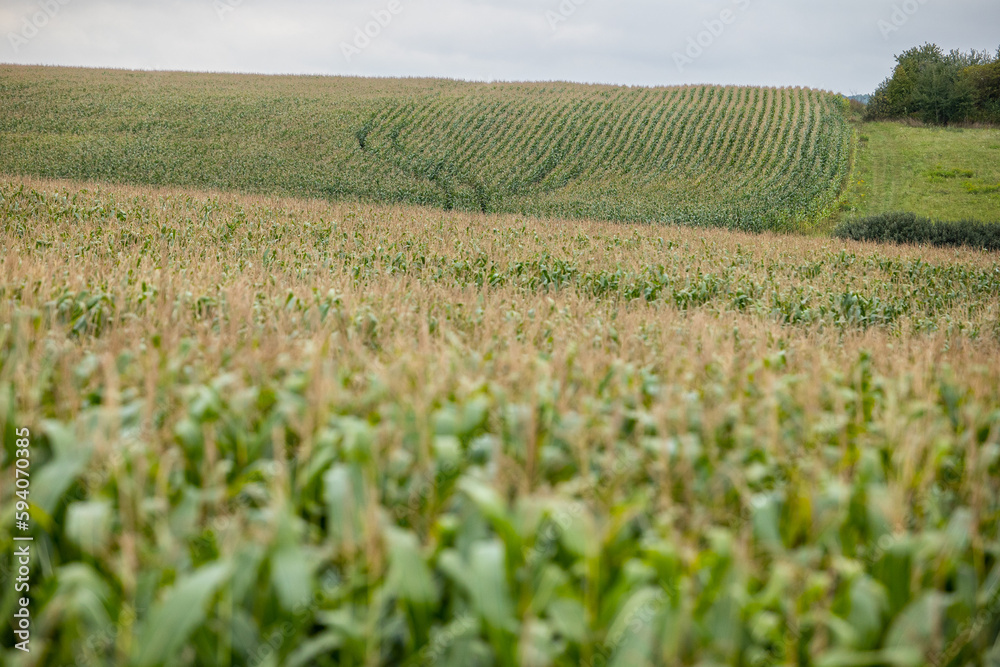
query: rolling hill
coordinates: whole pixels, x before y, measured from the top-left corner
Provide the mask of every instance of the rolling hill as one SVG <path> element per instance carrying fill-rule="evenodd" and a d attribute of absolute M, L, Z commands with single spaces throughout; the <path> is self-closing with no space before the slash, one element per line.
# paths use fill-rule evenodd
<path fill-rule="evenodd" d="M 419 80 L 186 74 L 4 66 L 0 67 L 0 173 L 394 203 L 421 204 L 468 211 L 721 226 L 746 230 L 785 229 L 818 218 L 831 208 L 848 178 L 852 131 L 840 96 L 802 88 L 771 89 L 736 87 L 635 88 L 557 83 L 506 84 Z"/>

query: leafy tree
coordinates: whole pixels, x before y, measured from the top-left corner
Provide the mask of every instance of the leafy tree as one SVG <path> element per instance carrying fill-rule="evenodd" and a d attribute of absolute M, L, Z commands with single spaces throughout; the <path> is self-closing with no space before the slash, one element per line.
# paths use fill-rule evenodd
<path fill-rule="evenodd" d="M 911 99 L 913 109 L 925 122 L 942 125 L 967 120 L 975 105 L 975 91 L 971 83 L 960 75 L 961 70 L 950 62 L 937 62 L 925 65 L 915 77 Z"/>
<path fill-rule="evenodd" d="M 947 54 L 944 58 L 945 61 L 962 69 L 974 66 L 988 64 L 994 62 L 995 58 L 989 51 L 978 51 L 973 49 L 968 52 L 964 52 L 954 49 Z"/>
<path fill-rule="evenodd" d="M 975 98 L 976 115 L 978 119 L 990 122 L 1000 123 L 1000 51 L 997 60 L 991 63 L 972 66 L 963 70 L 962 76 L 966 83 L 972 88 Z"/>
<path fill-rule="evenodd" d="M 1000 59 L 995 62 L 969 67 L 963 71 L 963 75 L 976 91 L 977 101 L 990 101 L 1000 100 Z"/>
<path fill-rule="evenodd" d="M 1000 48 L 995 56 L 989 52 L 972 50 L 967 52 L 956 50 L 945 53 L 938 45 L 928 43 L 908 50 L 897 56 L 893 75 L 882 83 L 873 96 L 866 110 L 866 119 L 917 118 L 929 123 L 944 124 L 972 120 L 1000 121 Z"/>
<path fill-rule="evenodd" d="M 914 112 L 913 99 L 916 83 L 922 69 L 932 64 L 939 64 L 945 62 L 945 54 L 941 48 L 931 43 L 908 50 L 897 57 L 897 63 L 892 77 L 885 80 L 876 91 L 869 107 L 869 118 L 895 118 L 907 116 Z"/>

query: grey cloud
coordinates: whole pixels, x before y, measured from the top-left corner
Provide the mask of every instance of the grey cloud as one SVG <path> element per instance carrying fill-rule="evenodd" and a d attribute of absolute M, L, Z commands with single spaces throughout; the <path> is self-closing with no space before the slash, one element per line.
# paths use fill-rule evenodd
<path fill-rule="evenodd" d="M 390 0 L 341 0 L 334 3 L 315 0 L 171 0 L 139 3 L 120 0 L 0 0 L 0 61 L 81 66 L 247 72 L 425 76 L 480 79 L 551 80 L 656 85 L 702 82 L 736 84 L 803 85 L 846 92 L 871 91 L 890 71 L 895 53 L 930 40 L 948 48 L 997 49 L 1000 4 L 992 0 L 721 0 L 698 2 L 625 0 L 397 0 L 402 10 L 361 53 L 345 59 L 342 44 L 354 42 L 357 30 L 374 20 L 371 12 L 384 12 Z M 699 39 L 704 43 L 698 57 L 679 70 L 674 60 Z M 41 11 L 46 21 L 29 40 L 17 38 Z M 717 34 L 721 11 L 730 9 L 736 19 Z"/>

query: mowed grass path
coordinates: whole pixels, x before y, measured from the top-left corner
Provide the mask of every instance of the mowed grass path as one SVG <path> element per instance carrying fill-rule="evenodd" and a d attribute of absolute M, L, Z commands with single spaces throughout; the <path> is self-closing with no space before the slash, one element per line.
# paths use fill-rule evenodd
<path fill-rule="evenodd" d="M 0 173 L 133 184 L 165 185 L 370 202 L 415 204 L 478 212 L 729 227 L 753 231 L 791 229 L 821 218 L 833 207 L 848 177 L 852 130 L 844 113 L 846 102 L 835 94 L 800 88 L 773 89 L 708 86 L 641 88 L 555 83 L 473 83 L 439 80 L 359 79 L 136 72 L 0 66 Z"/>
<path fill-rule="evenodd" d="M 894 211 L 907 211 L 941 220 L 975 219 L 1000 223 L 1000 189 L 989 193 L 989 186 L 1000 184 L 1000 129 L 943 128 L 913 127 L 898 123 L 883 122 L 866 124 L 860 127 L 860 146 L 851 186 L 845 197 L 845 208 L 850 207 L 858 216 Z M 980 192 L 969 192 L 968 185 L 974 186 Z"/>

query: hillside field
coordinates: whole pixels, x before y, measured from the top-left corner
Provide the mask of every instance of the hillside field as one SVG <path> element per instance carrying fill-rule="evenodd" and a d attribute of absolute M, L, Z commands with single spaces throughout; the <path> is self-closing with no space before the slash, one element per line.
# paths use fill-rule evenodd
<path fill-rule="evenodd" d="M 504 215 L 7 178 L 0 184 L 0 419 L 3 477 L 30 451 L 30 498 L 23 502 L 7 482 L 0 488 L 3 619 L 14 617 L 13 518 L 25 501 L 36 541 L 32 572 L 33 653 L 16 652 L 5 622 L 0 663 L 7 665 L 495 666 L 658 665 L 993 665 L 1000 646 L 1000 261 L 975 251 L 877 246 L 802 237 Z"/>
<path fill-rule="evenodd" d="M 0 66 L 0 173 L 363 201 L 430 205 L 445 209 L 638 222 L 668 222 L 759 231 L 807 226 L 827 215 L 847 182 L 853 134 L 845 115 L 846 100 L 833 94 L 798 88 L 774 89 L 701 86 L 677 88 L 637 88 L 567 84 L 483 84 L 438 80 L 349 79 L 328 77 L 267 77 Z"/>

